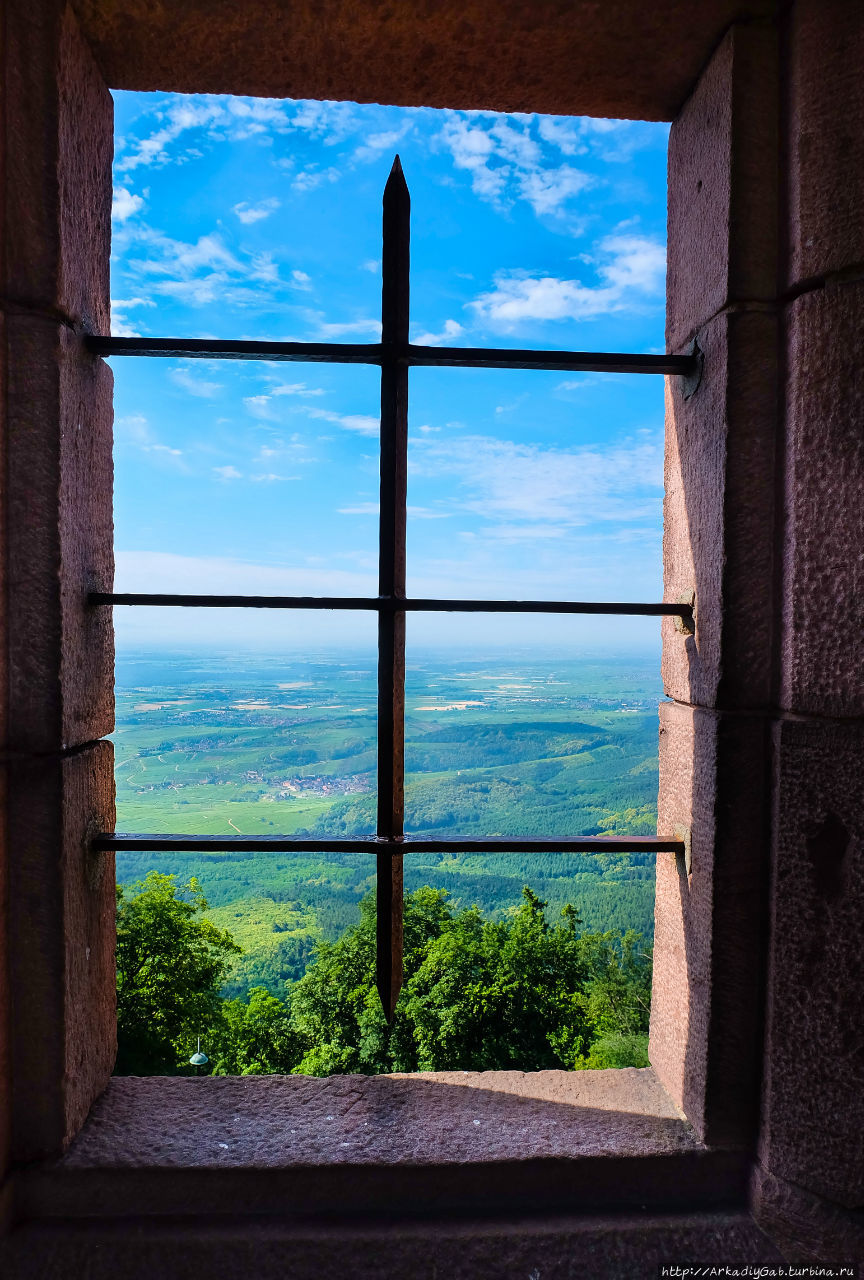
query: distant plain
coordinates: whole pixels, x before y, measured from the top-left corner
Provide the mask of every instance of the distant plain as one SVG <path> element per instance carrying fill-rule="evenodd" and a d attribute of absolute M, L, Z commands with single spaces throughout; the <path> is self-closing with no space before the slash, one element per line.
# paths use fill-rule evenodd
<path fill-rule="evenodd" d="M 300 833 L 325 836 L 374 833 L 376 795 L 376 671 L 373 653 L 336 651 L 286 656 L 133 652 L 118 655 L 116 752 L 117 830 L 131 832 L 266 835 Z M 409 660 L 406 684 L 406 831 L 443 837 L 653 834 L 656 830 L 657 705 L 662 695 L 656 656 L 616 658 L 562 652 L 454 655 L 444 650 L 415 653 Z M 358 902 L 374 885 L 374 864 L 366 854 L 188 853 L 119 854 L 117 880 L 129 885 L 152 868 L 201 881 L 214 921 L 231 932 L 243 949 L 223 991 L 240 996 L 257 983 L 281 994 L 285 981 L 301 977 L 319 939 L 333 940 L 358 920 Z M 587 929 L 634 928 L 650 939 L 653 932 L 654 855 L 484 855 L 408 855 L 404 866 L 407 891 L 425 884 L 448 890 L 455 907 L 477 905 L 493 919 L 514 910 L 526 883 L 548 903 L 550 919 L 572 901 Z"/>

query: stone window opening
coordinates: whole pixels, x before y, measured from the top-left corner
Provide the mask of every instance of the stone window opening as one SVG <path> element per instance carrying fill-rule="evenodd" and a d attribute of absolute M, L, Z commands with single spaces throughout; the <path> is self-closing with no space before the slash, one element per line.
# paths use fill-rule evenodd
<path fill-rule="evenodd" d="M 532 12 L 530 28 L 499 6 L 471 6 L 439 30 L 425 9 L 379 16 L 395 45 L 377 57 L 364 16 L 346 10 L 332 31 L 298 5 L 288 43 L 260 39 L 262 6 L 196 25 L 194 6 L 46 2 L 5 12 L 4 68 L 6 240 L 3 297 L 6 439 L 5 787 L 6 791 L 5 944 L 0 993 L 5 1025 L 0 1143 L 14 1280 L 51 1260 L 59 1274 L 107 1274 L 125 1256 L 128 1274 L 166 1274 L 178 1247 L 228 1276 L 241 1256 L 295 1248 L 284 1205 L 303 1207 L 318 1254 L 357 1258 L 382 1223 L 420 1211 L 439 1225 L 400 1256 L 480 1268 L 493 1252 L 529 1273 L 543 1263 L 591 1263 L 596 1274 L 651 1273 L 670 1250 L 727 1248 L 741 1262 L 860 1257 L 861 1099 L 852 1019 L 861 987 L 848 939 L 860 912 L 861 698 L 856 666 L 838 636 L 856 636 L 859 456 L 852 438 L 862 398 L 855 339 L 861 305 L 860 158 L 860 14 L 844 0 L 796 0 L 788 6 L 706 4 L 681 16 L 628 5 L 631 40 L 621 41 L 622 15 L 587 11 L 577 33 L 554 4 Z M 85 348 L 85 334 L 106 334 L 111 121 L 106 85 L 344 97 L 671 118 L 667 351 L 683 355 L 698 340 L 706 370 L 696 396 L 667 387 L 666 599 L 697 602 L 694 636 L 665 621 L 659 825 L 685 844 L 685 856 L 659 853 L 650 1074 L 609 1085 L 606 1072 L 565 1100 L 524 1094 L 553 1082 L 512 1080 L 506 1117 L 492 1082 L 371 1080 L 359 1093 L 343 1081 L 342 1110 L 325 1111 L 327 1080 L 306 1110 L 317 1132 L 343 1114 L 392 1134 L 401 1116 L 417 1141 L 388 1164 L 380 1146 L 359 1162 L 344 1131 L 328 1160 L 290 1163 L 290 1120 L 266 1081 L 113 1082 L 113 879 L 110 853 L 94 847 L 94 835 L 112 830 L 110 628 L 88 595 L 110 591 L 110 369 Z M 430 1141 L 472 1086 L 484 1103 L 448 1149 Z M 322 1226 L 335 1203 L 355 1224 L 323 1244 Z M 829 831 L 850 833 L 831 874 L 823 867 Z M 184 1109 L 197 1120 L 198 1146 L 172 1146 L 165 1125 L 185 1140 Z M 815 582 L 833 586 L 829 640 Z M 179 1086 L 207 1086 L 192 1111 Z M 285 1137 L 264 1151 L 254 1132 Z"/>
<path fill-rule="evenodd" d="M 392 1021 L 402 984 L 403 914 L 403 862 L 412 852 L 533 853 L 663 853 L 684 857 L 685 845 L 681 836 L 572 836 L 427 839 L 404 834 L 405 623 L 408 612 L 641 616 L 674 619 L 681 633 L 693 634 L 694 614 L 691 601 L 627 603 L 554 600 L 419 599 L 406 597 L 406 539 L 409 384 L 411 368 L 492 368 L 665 375 L 681 383 L 685 397 L 696 391 L 704 365 L 699 351 L 673 355 L 427 346 L 410 345 L 410 196 L 398 154 L 384 190 L 382 241 L 382 331 L 380 343 L 353 344 L 88 336 L 84 345 L 96 356 L 155 358 L 173 356 L 214 359 L 253 359 L 376 365 L 381 369 L 380 500 L 377 598 L 223 596 L 192 594 L 90 592 L 89 605 L 94 609 L 130 606 L 283 609 L 373 610 L 378 616 L 378 704 L 377 833 L 370 837 L 206 836 L 96 833 L 91 840 L 94 852 L 182 850 L 209 852 L 347 852 L 376 858 L 377 957 L 376 985 L 387 1020 Z"/>

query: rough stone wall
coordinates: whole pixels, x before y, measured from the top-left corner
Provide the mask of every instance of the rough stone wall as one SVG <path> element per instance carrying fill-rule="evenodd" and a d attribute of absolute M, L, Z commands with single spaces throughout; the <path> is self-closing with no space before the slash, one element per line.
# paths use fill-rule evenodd
<path fill-rule="evenodd" d="M 864 387 L 858 350 L 864 310 L 864 13 L 854 0 L 798 0 L 786 8 L 779 41 L 770 25 L 738 25 L 725 35 L 673 127 L 670 143 L 669 350 L 684 351 L 695 338 L 707 358 L 702 385 L 689 400 L 676 383 L 668 391 L 666 544 L 668 597 L 696 596 L 696 635 L 664 626 L 664 680 L 671 699 L 661 724 L 661 825 L 687 834 L 688 859 L 660 858 L 652 1061 L 670 1093 L 710 1143 L 759 1153 L 752 1186 L 755 1213 L 796 1262 L 864 1258 L 864 1048 L 861 953 L 864 684 L 854 645 L 861 632 Z M 106 1083 L 113 1059 L 113 866 L 87 855 L 86 834 L 112 822 L 111 748 L 110 629 L 85 603 L 86 590 L 110 586 L 110 372 L 82 351 L 82 330 L 106 331 L 112 104 L 65 0 L 7 0 L 0 83 L 3 259 L 0 263 L 0 531 L 0 629 L 0 788 L 7 797 L 0 868 L 0 1166 L 61 1151 Z M 721 1222 L 605 1222 L 550 1232 L 543 1274 L 565 1274 L 573 1259 L 599 1275 L 647 1273 L 650 1248 L 730 1242 L 749 1249 L 757 1238 L 739 1218 Z M 24 1270 L 69 1274 L 91 1266 L 94 1255 L 80 1232 L 36 1228 L 18 1258 Z M 227 1275 L 249 1264 L 248 1227 L 231 1237 L 202 1233 L 185 1254 Z M 467 1276 L 500 1248 L 474 1224 L 475 1242 L 447 1255 Z M 147 1275 L 162 1266 L 183 1233 L 147 1235 Z M 103 1257 L 130 1264 L 123 1228 L 107 1232 Z M 501 1275 L 533 1257 L 519 1244 L 500 1251 Z M 328 1265 L 339 1270 L 356 1247 L 342 1240 Z M 376 1275 L 386 1242 L 379 1240 L 368 1255 Z M 277 1243 L 272 1264 L 280 1275 L 286 1246 Z M 331 1246 L 317 1242 L 315 1270 Z M 81 2 L 82 11 L 121 8 Z"/>
<path fill-rule="evenodd" d="M 777 718 L 773 733 L 773 826 L 770 948 L 760 1162 L 754 1185 L 758 1213 L 797 1260 L 864 1260 L 864 971 L 860 933 L 864 919 L 864 675 L 859 652 L 864 616 L 864 392 L 860 339 L 864 315 L 864 9 L 849 0 L 798 0 L 789 19 L 784 100 L 786 170 L 783 197 L 784 256 L 780 288 L 784 299 L 781 356 L 784 363 L 783 548 Z"/>
<path fill-rule="evenodd" d="M 670 599 L 695 593 L 696 633 L 687 637 L 666 623 L 663 682 L 673 702 L 661 710 L 660 829 L 689 832 L 691 867 L 659 858 L 657 900 L 657 971 L 652 1019 L 652 1062 L 675 1098 L 710 1142 L 743 1146 L 754 1151 L 753 1204 L 758 1217 L 796 1263 L 864 1260 L 864 973 L 860 940 L 864 904 L 864 679 L 857 651 L 864 615 L 864 381 L 859 350 L 864 308 L 864 10 L 851 0 L 798 0 L 783 13 L 776 40 L 768 28 L 734 28 L 717 50 L 671 130 L 669 163 L 669 347 L 681 351 L 694 337 L 706 355 L 703 384 L 689 400 L 672 384 L 667 401 L 666 588 Z"/>
<path fill-rule="evenodd" d="M 2 1164 L 56 1152 L 74 1135 L 111 1072 L 114 1051 L 113 874 L 109 859 L 91 860 L 86 833 L 113 821 L 112 746 L 99 740 L 113 728 L 111 617 L 86 608 L 87 589 L 111 589 L 111 371 L 83 350 L 83 331 L 108 332 L 112 130 L 112 102 L 69 7 L 57 0 L 5 5 L 2 57 L 2 210 L 4 254 L 0 270 L 2 390 L 0 397 L 3 461 L 2 557 L 3 631 L 0 635 L 2 782 L 6 792 L 3 877 L 8 935 L 4 956 L 10 986 L 4 1009 L 3 1111 L 0 1125 Z"/>
<path fill-rule="evenodd" d="M 776 304 L 778 145 L 777 40 L 772 28 L 733 26 L 719 46 L 670 133 L 669 159 L 667 347 L 686 352 L 695 340 L 704 356 L 703 380 L 689 399 L 680 379 L 668 380 L 664 540 L 666 598 L 695 598 L 695 635 L 664 621 L 663 680 L 670 703 L 661 708 L 659 830 L 687 833 L 690 863 L 666 854 L 658 857 L 654 994 L 652 1004 L 651 1059 L 661 1078 L 702 1136 L 712 1144 L 753 1147 L 758 1105 L 761 1014 L 760 962 L 766 903 L 773 619 L 777 327 Z"/>

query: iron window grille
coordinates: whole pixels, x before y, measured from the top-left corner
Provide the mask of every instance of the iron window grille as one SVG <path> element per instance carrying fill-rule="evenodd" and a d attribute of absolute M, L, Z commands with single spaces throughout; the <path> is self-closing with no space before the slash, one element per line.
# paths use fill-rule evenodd
<path fill-rule="evenodd" d="M 93 592 L 88 597 L 89 606 L 165 606 L 351 610 L 371 610 L 378 614 L 378 686 L 377 835 L 339 838 L 266 836 L 262 837 L 101 833 L 93 838 L 94 849 L 138 851 L 304 851 L 374 854 L 377 865 L 376 984 L 387 1019 L 392 1020 L 402 982 L 403 910 L 403 858 L 409 852 L 555 853 L 560 852 L 685 852 L 682 840 L 645 837 L 601 837 L 428 839 L 404 835 L 405 622 L 407 612 L 457 612 L 674 616 L 690 631 L 693 627 L 693 604 L 406 598 L 406 516 L 409 370 L 412 366 L 606 372 L 679 376 L 695 384 L 700 376 L 700 354 L 668 355 L 420 346 L 409 343 L 410 197 L 398 154 L 384 190 L 382 241 L 382 330 L 380 343 L 348 344 L 99 336 L 87 335 L 88 350 L 100 356 L 184 357 L 374 365 L 381 369 L 379 565 L 379 594 L 375 597 L 322 597 Z"/>

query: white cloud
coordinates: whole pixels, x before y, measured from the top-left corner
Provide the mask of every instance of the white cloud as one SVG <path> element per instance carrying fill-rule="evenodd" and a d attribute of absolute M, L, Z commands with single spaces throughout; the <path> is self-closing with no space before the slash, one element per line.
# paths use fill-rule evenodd
<path fill-rule="evenodd" d="M 360 264 L 360 269 L 372 273 L 377 273 L 381 268 L 381 259 L 368 259 Z"/>
<path fill-rule="evenodd" d="M 306 384 L 302 383 L 282 384 L 273 385 L 270 394 L 274 396 L 289 396 L 316 397 L 325 394 L 324 389 L 320 388 L 310 388 Z"/>
<path fill-rule="evenodd" d="M 493 203 L 498 203 L 504 191 L 510 172 L 508 167 L 490 168 L 489 162 L 495 151 L 495 143 L 489 133 L 480 127 L 472 127 L 464 117 L 454 116 L 445 124 L 441 138 L 450 151 L 456 167 L 467 171 L 471 174 L 472 188 L 478 196 Z"/>
<path fill-rule="evenodd" d="M 153 300 L 145 297 L 137 296 L 127 299 L 111 299 L 111 331 L 115 336 L 126 337 L 133 337 L 140 336 L 139 331 L 131 325 L 126 313 L 133 308 L 142 307 L 152 307 L 156 305 Z"/>
<path fill-rule="evenodd" d="M 241 472 L 235 467 L 227 464 L 226 466 L 214 467 L 213 470 L 222 480 L 226 481 L 243 478 Z"/>
<path fill-rule="evenodd" d="M 157 231 L 142 227 L 135 232 L 132 245 L 126 251 L 126 271 L 151 293 L 171 297 L 193 306 L 224 305 L 248 306 L 258 305 L 273 292 L 267 286 L 280 287 L 278 268 L 268 253 L 249 254 L 229 249 L 218 232 L 210 232 L 189 243 L 173 239 Z M 135 248 L 148 256 L 133 256 Z"/>
<path fill-rule="evenodd" d="M 413 130 L 413 123 L 409 120 L 397 129 L 370 134 L 359 147 L 355 150 L 353 160 L 360 162 L 367 162 L 376 160 L 382 153 L 395 147 L 398 143 L 408 132 Z"/>
<path fill-rule="evenodd" d="M 242 224 L 251 224 L 267 218 L 280 206 L 280 201 L 275 197 L 260 201 L 257 205 L 250 205 L 244 201 L 233 206 L 233 211 Z"/>
<path fill-rule="evenodd" d="M 250 414 L 261 419 L 269 421 L 278 421 L 281 415 L 278 407 L 272 403 L 273 399 L 287 397 L 313 398 L 324 394 L 323 389 L 307 387 L 306 383 L 282 384 L 272 385 L 267 393 L 243 398 L 243 402 Z"/>
<path fill-rule="evenodd" d="M 223 389 L 223 384 L 207 380 L 189 368 L 178 368 L 170 371 L 170 377 L 174 384 L 194 396 L 204 398 L 215 398 Z"/>
<path fill-rule="evenodd" d="M 139 450 L 144 453 L 162 455 L 165 460 L 182 457 L 182 450 L 163 444 L 155 437 L 145 416 L 140 414 L 122 416 L 114 420 L 114 442 L 120 447 L 126 446 Z"/>
<path fill-rule="evenodd" d="M 566 164 L 555 166 L 544 160 L 542 147 L 532 133 L 533 116 L 503 118 L 490 113 L 453 113 L 448 118 L 439 136 L 439 142 L 449 150 L 456 167 L 469 173 L 475 194 L 503 210 L 520 200 L 526 201 L 538 216 L 562 218 L 567 211 L 568 202 L 596 181 L 591 175 Z M 550 131 L 541 121 L 538 131 L 540 139 L 552 141 Z M 555 140 L 560 146 L 566 135 L 560 129 Z M 564 154 L 576 154 L 575 144 Z"/>
<path fill-rule="evenodd" d="M 588 149 L 584 140 L 584 130 L 580 121 L 575 121 L 545 116 L 540 116 L 538 124 L 538 133 L 543 140 L 557 147 L 564 155 L 571 156 L 585 153 Z"/>
<path fill-rule="evenodd" d="M 372 319 L 362 319 L 357 321 L 331 323 L 321 321 L 317 321 L 319 333 L 324 337 L 339 337 L 353 334 L 362 335 L 366 334 L 380 339 L 381 329 L 381 321 Z"/>
<path fill-rule="evenodd" d="M 270 404 L 270 397 L 266 395 L 257 395 L 259 396 L 243 397 L 243 403 L 249 412 L 254 416 L 261 418 L 272 418 L 272 412 Z"/>
<path fill-rule="evenodd" d="M 495 288 L 469 304 L 479 320 L 504 329 L 511 329 L 524 321 L 584 320 L 642 305 L 648 300 L 661 296 L 665 277 L 665 249 L 660 243 L 647 237 L 630 234 L 613 234 L 602 241 L 599 247 L 606 260 L 597 267 L 600 284 L 587 285 L 578 280 L 546 276 L 533 276 L 526 272 L 499 273 L 495 278 Z"/>
<path fill-rule="evenodd" d="M 338 508 L 338 513 L 343 515 L 378 516 L 380 507 L 378 502 L 362 502 L 348 507 Z M 444 511 L 435 511 L 427 507 L 409 505 L 406 510 L 410 519 L 443 519 L 450 518 L 453 513 Z"/>
<path fill-rule="evenodd" d="M 294 190 L 303 192 L 313 190 L 325 184 L 337 182 L 341 175 L 340 171 L 334 167 L 321 170 L 316 163 L 306 166 L 301 172 L 296 175 L 291 184 Z"/>
<path fill-rule="evenodd" d="M 284 595 L 305 595 L 328 594 L 354 596 L 369 594 L 368 574 L 322 567 L 306 568 L 296 564 L 264 564 L 216 556 L 189 556 L 163 552 L 118 549 L 116 556 L 118 589 L 136 591 L 160 589 L 168 592 L 187 593 L 212 592 Z M 240 623 L 248 632 L 249 620 L 247 615 Z M 206 625 L 212 628 L 212 616 Z"/>
<path fill-rule="evenodd" d="M 593 177 L 566 164 L 554 169 L 546 169 L 538 168 L 519 176 L 519 189 L 522 196 L 531 206 L 538 216 L 557 213 L 563 204 L 573 196 L 594 184 Z"/>
<path fill-rule="evenodd" d="M 583 390 L 598 384 L 602 380 L 593 376 L 588 375 L 578 378 L 565 380 L 555 386 L 555 391 L 561 391 L 574 392 Z"/>
<path fill-rule="evenodd" d="M 414 345 L 433 346 L 445 344 L 462 335 L 465 331 L 463 326 L 455 320 L 449 319 L 445 322 L 443 329 L 439 333 L 431 332 L 421 333 L 413 339 Z"/>
<path fill-rule="evenodd" d="M 600 273 L 614 287 L 622 291 L 632 289 L 648 293 L 659 293 L 664 288 L 666 265 L 666 251 L 663 245 L 646 237 L 633 234 L 613 234 L 602 242 L 601 249 L 612 255 L 610 262 L 600 268 Z"/>
<path fill-rule="evenodd" d="M 311 277 L 306 273 L 301 270 L 296 269 L 291 272 L 291 277 L 292 283 L 295 288 L 307 291 L 311 288 Z"/>
<path fill-rule="evenodd" d="M 111 216 L 114 222 L 123 223 L 143 206 L 144 200 L 141 196 L 134 194 L 124 187 L 115 187 L 113 191 Z"/>
<path fill-rule="evenodd" d="M 142 166 L 157 167 L 173 162 L 179 163 L 202 154 L 200 146 L 179 149 L 174 145 L 189 131 L 198 131 L 197 142 L 230 140 L 237 141 L 269 133 L 286 133 L 292 129 L 291 108 L 295 105 L 280 100 L 228 98 L 209 95 L 192 97 L 176 94 L 165 97 L 149 110 L 159 126 L 146 137 L 132 142 L 128 139 L 116 167 L 117 172 L 127 172 Z"/>
<path fill-rule="evenodd" d="M 371 516 L 377 516 L 379 513 L 379 504 L 376 502 L 363 502 L 353 506 L 338 508 L 338 514 L 348 515 Z"/>
<path fill-rule="evenodd" d="M 593 446 L 577 449 L 546 448 L 478 435 L 417 439 L 414 447 L 411 472 L 422 477 L 446 477 L 454 487 L 453 510 L 473 512 L 482 520 L 488 535 L 500 539 L 558 537 L 566 530 L 595 523 L 630 522 L 658 514 L 663 477 L 662 440 L 659 433 L 646 433 L 605 447 Z"/>
<path fill-rule="evenodd" d="M 380 428 L 379 418 L 368 415 L 344 415 L 329 411 L 307 407 L 305 410 L 310 418 L 330 422 L 347 430 L 371 437 L 378 436 Z"/>

